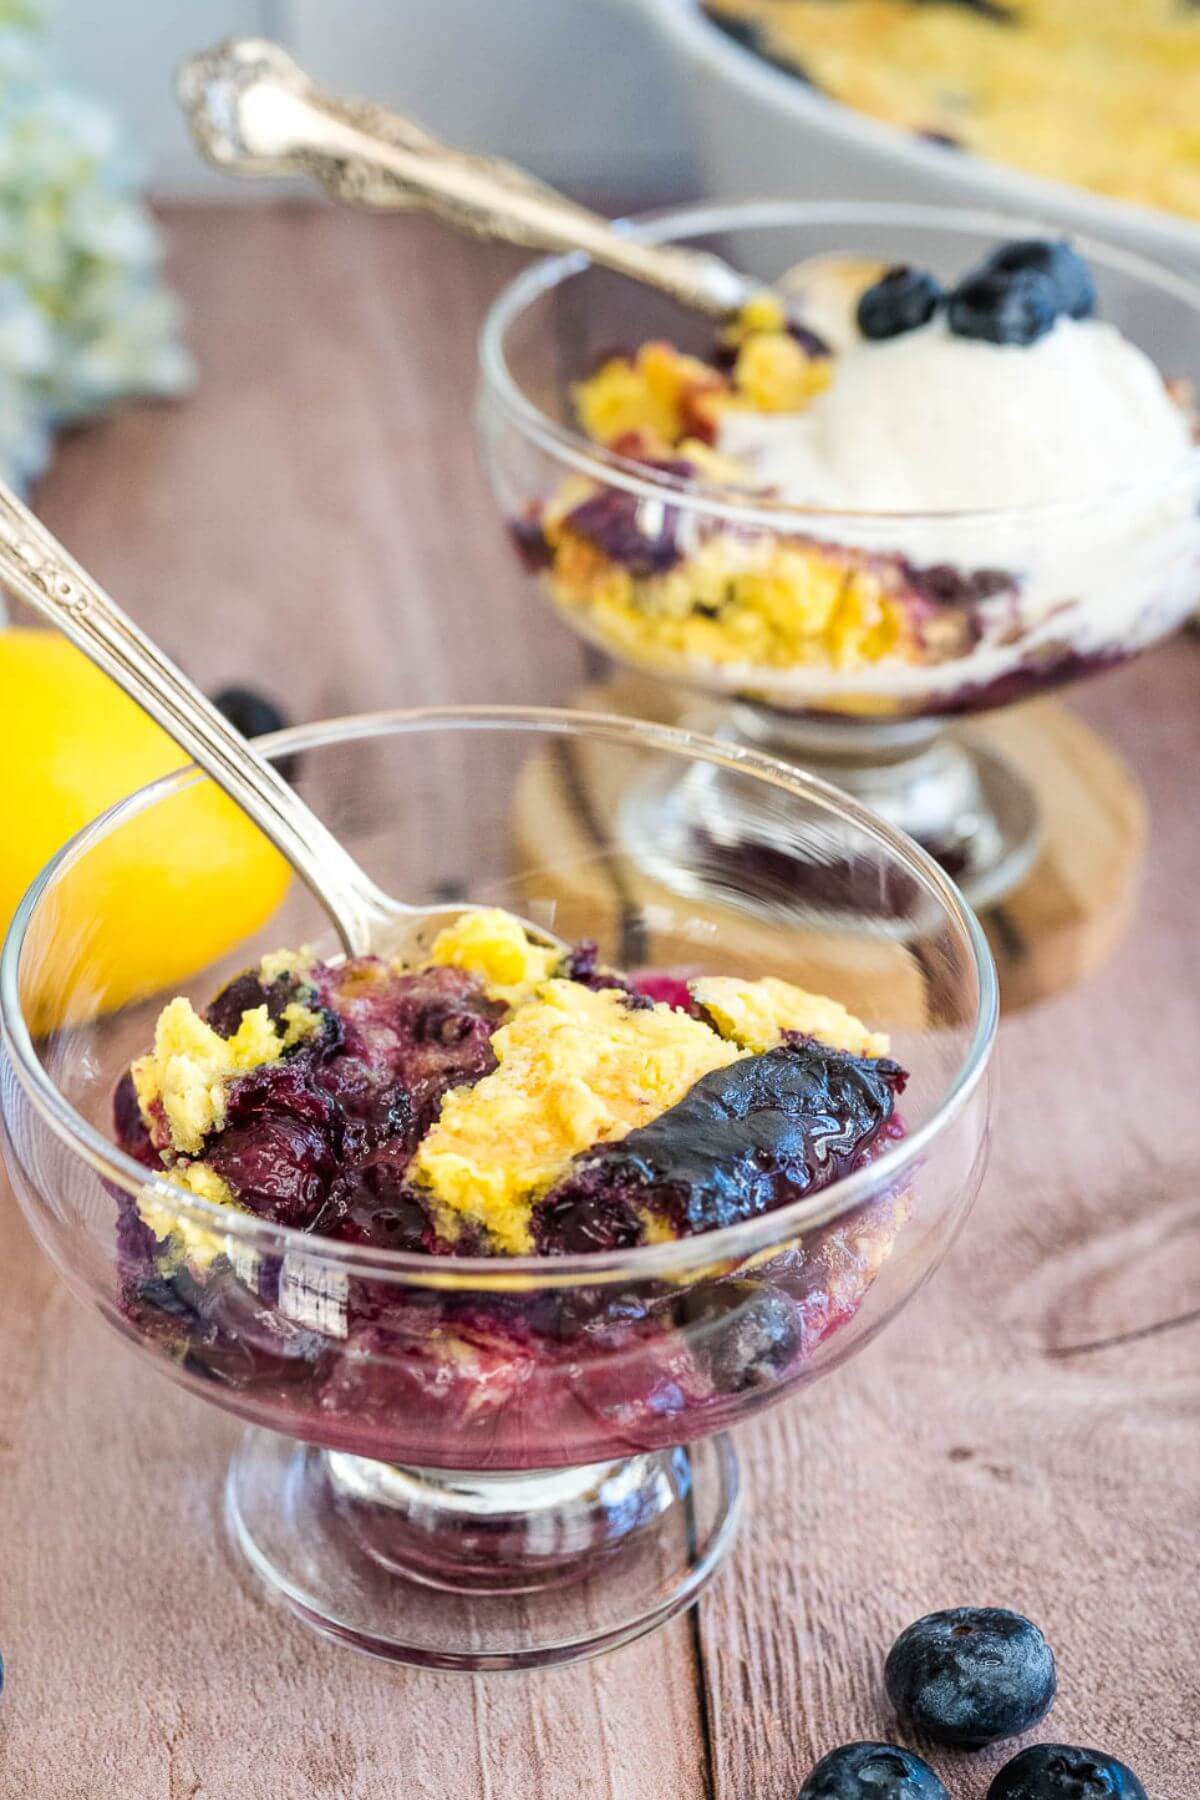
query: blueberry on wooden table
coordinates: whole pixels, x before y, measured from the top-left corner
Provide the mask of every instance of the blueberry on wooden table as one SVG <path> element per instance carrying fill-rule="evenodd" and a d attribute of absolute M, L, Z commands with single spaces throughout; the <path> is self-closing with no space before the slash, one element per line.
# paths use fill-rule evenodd
<path fill-rule="evenodd" d="M 1038 1627 L 1013 1611 L 993 1608 L 957 1608 L 928 1615 L 906 1628 L 891 1648 L 884 1667 L 887 1692 L 900 1717 L 914 1729 L 941 1743 L 973 1749 L 1029 1729 L 1048 1712 L 1056 1693 L 1055 1657 Z"/>
<path fill-rule="evenodd" d="M 243 686 L 233 685 L 220 690 L 212 696 L 214 706 L 247 738 L 254 738 L 282 729 L 286 723 L 284 715 L 270 699 L 253 689 Z"/>
<path fill-rule="evenodd" d="M 898 265 L 888 269 L 882 277 L 864 291 L 858 303 L 856 318 L 862 336 L 872 340 L 888 339 L 921 327 L 932 317 L 942 298 L 941 286 L 931 273 L 905 265 Z"/>
<path fill-rule="evenodd" d="M 896 1746 L 871 1742 L 845 1744 L 829 1752 L 813 1769 L 800 1790 L 797 1800 L 949 1800 L 946 1788 L 931 1768 L 912 1752 Z"/>
<path fill-rule="evenodd" d="M 1014 240 L 1003 245 L 987 258 L 984 268 L 986 272 L 1008 274 L 1021 270 L 1033 270 L 1048 277 L 1054 286 L 1060 311 L 1070 317 L 1080 319 L 1092 316 L 1097 308 L 1097 294 L 1094 279 L 1086 261 L 1065 240 Z"/>
<path fill-rule="evenodd" d="M 1024 1750 L 999 1772 L 988 1789 L 988 1800 L 1148 1800 L 1147 1792 L 1135 1774 L 1123 1763 L 1099 1750 L 1041 1743 Z"/>
<path fill-rule="evenodd" d="M 253 739 L 283 729 L 288 723 L 286 716 L 272 700 L 254 689 L 238 685 L 232 685 L 212 694 L 212 703 L 246 739 Z M 299 756 L 291 755 L 277 760 L 275 766 L 286 781 L 294 780 L 299 771 Z"/>

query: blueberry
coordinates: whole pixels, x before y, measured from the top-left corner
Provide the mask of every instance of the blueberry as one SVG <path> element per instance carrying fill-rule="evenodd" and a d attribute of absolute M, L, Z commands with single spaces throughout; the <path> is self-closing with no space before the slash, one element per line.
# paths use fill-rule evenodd
<path fill-rule="evenodd" d="M 127 1071 L 118 1082 L 113 1099 L 113 1118 L 115 1135 L 120 1148 L 136 1160 L 153 1169 L 161 1168 L 161 1163 L 142 1117 L 132 1074 Z"/>
<path fill-rule="evenodd" d="M 208 1005 L 204 1015 L 207 1023 L 220 1035 L 226 1038 L 234 1036 L 240 1026 L 244 1012 L 266 1005 L 271 1021 L 278 1025 L 287 1006 L 297 999 L 295 984 L 286 978 L 265 985 L 254 971 L 245 971 L 226 984 Z"/>
<path fill-rule="evenodd" d="M 1031 268 L 1005 272 L 987 269 L 967 277 L 951 294 L 948 306 L 948 321 L 951 331 L 964 338 L 979 339 L 1002 345 L 1029 345 L 1051 331 L 1060 313 L 1057 287 L 1049 275 Z"/>
<path fill-rule="evenodd" d="M 212 696 L 212 703 L 244 737 L 253 739 L 283 729 L 289 723 L 281 710 L 267 697 L 248 687 L 233 685 L 220 690 Z M 289 756 L 277 760 L 275 765 L 286 780 L 292 781 L 299 772 L 299 756 Z"/>
<path fill-rule="evenodd" d="M 1146 1790 L 1135 1774 L 1123 1763 L 1101 1751 L 1053 1744 L 1039 1744 L 1026 1749 L 1002 1768 L 988 1788 L 988 1800 L 1148 1800 Z"/>
<path fill-rule="evenodd" d="M 918 328 L 932 317 L 942 298 L 942 287 L 931 273 L 904 265 L 898 265 L 891 268 L 860 297 L 856 315 L 859 329 L 864 337 L 875 340 L 888 339 Z"/>
<path fill-rule="evenodd" d="M 610 970 L 601 963 L 598 943 L 592 939 L 583 939 L 573 946 L 565 955 L 559 972 L 561 976 L 595 991 L 610 989 L 630 991 L 630 984 L 627 979 Z"/>
<path fill-rule="evenodd" d="M 539 572 L 550 567 L 554 560 L 552 548 L 547 539 L 540 515 L 531 514 L 510 520 L 509 526 L 511 538 L 523 565 L 531 572 Z"/>
<path fill-rule="evenodd" d="M 957 607 L 971 607 L 1005 592 L 1011 592 L 1017 585 L 1017 577 L 1008 571 L 988 568 L 962 569 L 948 563 L 920 566 L 904 561 L 901 566 L 906 581 L 921 597 L 936 606 Z"/>
<path fill-rule="evenodd" d="M 787 334 L 804 349 L 807 355 L 814 360 L 822 360 L 832 358 L 833 351 L 828 341 L 798 319 L 788 318 L 785 327 Z"/>
<path fill-rule="evenodd" d="M 567 528 L 587 541 L 611 561 L 627 568 L 634 577 L 647 578 L 665 573 L 678 563 L 683 553 L 677 539 L 678 510 L 656 503 L 648 505 L 636 496 L 616 489 L 599 490 L 570 511 L 563 522 Z"/>
<path fill-rule="evenodd" d="M 811 1770 L 796 1800 L 948 1800 L 947 1789 L 925 1762 L 907 1750 L 887 1744 L 861 1742 L 840 1746 L 829 1753 Z"/>
<path fill-rule="evenodd" d="M 996 1608 L 958 1608 L 928 1615 L 908 1627 L 893 1644 L 885 1664 L 885 1682 L 890 1699 L 904 1721 L 936 1741 L 962 1747 L 978 1747 L 1029 1729 L 1047 1713 L 1057 1691 L 1054 1656 L 1038 1627 L 1017 1613 Z"/>
<path fill-rule="evenodd" d="M 781 1374 L 800 1349 L 800 1328 L 793 1300 L 777 1289 L 752 1280 L 718 1282 L 704 1287 L 686 1299 L 681 1316 L 683 1325 L 693 1333 L 693 1348 L 707 1368 L 716 1390 L 730 1394 L 768 1385 Z"/>
<path fill-rule="evenodd" d="M 906 1080 L 905 1071 L 886 1058 L 857 1057 L 801 1037 L 703 1076 L 676 1105 L 618 1141 L 600 1144 L 578 1155 L 562 1180 L 534 1208 L 534 1232 L 540 1252 L 552 1255 L 587 1249 L 615 1249 L 641 1240 L 645 1213 L 657 1214 L 677 1237 L 739 1222 L 826 1186 L 844 1174 L 887 1125 Z"/>
<path fill-rule="evenodd" d="M 1045 274 L 1054 284 L 1059 310 L 1073 318 L 1080 319 L 1092 316 L 1097 308 L 1097 292 L 1091 271 L 1084 259 L 1066 241 L 1036 240 L 1020 240 L 1004 244 L 985 261 L 984 272 L 1007 274 L 1027 270 Z"/>
<path fill-rule="evenodd" d="M 1016 16 L 1010 6 L 1000 3 L 1000 0 L 952 0 L 964 10 L 976 13 L 998 24 L 1011 24 L 1015 22 Z"/>
<path fill-rule="evenodd" d="M 254 738 L 282 729 L 287 722 L 278 707 L 267 697 L 247 687 L 234 685 L 222 689 L 213 695 L 213 704 L 246 738 Z"/>

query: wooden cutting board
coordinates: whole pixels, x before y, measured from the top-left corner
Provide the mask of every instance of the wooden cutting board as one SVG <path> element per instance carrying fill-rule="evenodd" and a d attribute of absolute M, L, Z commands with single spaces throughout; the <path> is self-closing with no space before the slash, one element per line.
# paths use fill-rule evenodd
<path fill-rule="evenodd" d="M 1041 847 L 1031 874 L 1009 896 L 980 915 L 998 966 L 1003 1004 L 1011 1010 L 1075 985 L 1106 960 L 1126 926 L 1135 897 L 1147 836 L 1146 809 L 1140 786 L 1124 761 L 1095 731 L 1060 703 L 1044 698 L 982 718 L 963 731 L 1010 761 L 1034 788 L 1041 822 Z M 696 921 L 713 923 L 717 962 L 722 961 L 715 923 L 728 924 L 728 909 L 691 901 L 685 909 L 629 857 L 596 856 L 597 847 L 609 846 L 621 795 L 608 760 L 571 755 L 552 753 L 529 765 L 515 804 L 515 830 L 531 898 L 553 898 L 564 911 L 557 929 L 571 936 L 571 918 L 594 921 L 579 928 L 622 945 L 621 918 L 660 920 L 653 943 L 623 943 L 625 961 L 672 964 L 695 957 Z M 743 969 L 752 951 L 762 972 L 790 975 L 880 1019 L 880 996 L 885 995 L 893 1029 L 913 1022 L 926 982 L 900 944 L 805 930 L 770 918 L 742 915 L 736 960 Z M 582 687 L 571 696 L 573 706 L 673 722 L 705 723 L 694 703 L 661 684 L 623 674 Z"/>

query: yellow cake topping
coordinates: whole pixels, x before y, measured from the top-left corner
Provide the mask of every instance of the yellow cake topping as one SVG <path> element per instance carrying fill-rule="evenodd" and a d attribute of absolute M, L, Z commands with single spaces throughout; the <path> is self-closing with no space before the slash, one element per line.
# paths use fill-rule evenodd
<path fill-rule="evenodd" d="M 615 357 L 571 390 L 580 423 L 589 437 L 606 446 L 632 434 L 640 439 L 644 453 L 654 455 L 686 454 L 684 446 L 701 431 L 711 438 L 721 413 L 732 408 L 784 413 L 801 410 L 832 381 L 833 358 L 813 354 L 782 326 L 782 309 L 769 295 L 753 300 L 722 337 L 735 359 L 731 377 L 662 341 L 644 344 L 634 359 Z"/>
<path fill-rule="evenodd" d="M 160 1199 L 153 1189 L 147 1187 L 138 1195 L 137 1206 L 142 1220 L 160 1241 L 171 1241 L 171 1253 L 167 1267 L 186 1262 L 196 1270 L 207 1270 L 225 1249 L 225 1235 L 177 1213 Z M 202 1199 L 237 1211 L 246 1212 L 222 1177 L 205 1163 L 178 1163 L 170 1171 L 172 1182 Z"/>
<path fill-rule="evenodd" d="M 310 946 L 303 946 L 298 950 L 283 949 L 267 953 L 261 958 L 259 968 L 260 980 L 268 986 L 283 977 L 304 981 L 310 973 L 317 959 L 315 950 Z"/>
<path fill-rule="evenodd" d="M 887 1035 L 873 1032 L 836 1000 L 815 994 L 777 977 L 766 977 L 750 983 L 733 978 L 713 977 L 697 979 L 688 985 L 693 998 L 711 1016 L 719 1032 L 745 1050 L 760 1054 L 778 1045 L 786 1032 L 797 1032 L 848 1053 L 878 1057 L 887 1054 L 889 1046 Z"/>
<path fill-rule="evenodd" d="M 773 61 L 794 65 L 816 88 L 834 99 L 905 130 L 943 138 L 988 157 L 1121 198 L 1200 216 L 1200 145 L 1194 120 L 1200 73 L 1200 17 L 1195 6 L 1172 0 L 1003 0 L 992 6 L 933 5 L 911 0 L 706 0 L 707 10 L 750 34 Z"/>
<path fill-rule="evenodd" d="M 701 1077 L 745 1054 L 703 1023 L 665 1005 L 633 1010 L 616 990 L 593 991 L 567 980 L 551 979 L 491 1039 L 500 1067 L 474 1086 L 449 1093 L 439 1119 L 422 1142 L 412 1163 L 412 1175 L 438 1202 L 450 1235 L 466 1222 L 482 1226 L 501 1252 L 518 1255 L 532 1249 L 529 1221 L 532 1201 L 563 1173 L 574 1156 L 594 1144 L 620 1138 L 679 1102 Z"/>
<path fill-rule="evenodd" d="M 561 959 L 558 951 L 534 943 L 517 918 L 500 908 L 482 908 L 466 911 L 438 934 L 430 950 L 431 963 L 456 966 L 480 978 L 489 997 L 511 1006 L 518 1004 L 548 978 Z"/>
<path fill-rule="evenodd" d="M 590 438 L 605 445 L 632 433 L 642 434 L 664 453 L 687 432 L 690 406 L 697 395 L 725 389 L 726 381 L 712 366 L 683 353 L 667 342 L 644 343 L 633 360 L 625 357 L 610 358 L 593 377 L 576 384 L 573 395 L 580 422 Z"/>
<path fill-rule="evenodd" d="M 781 669 L 814 667 L 856 670 L 890 656 L 915 657 L 912 629 L 905 606 L 870 568 L 848 568 L 846 558 L 816 545 L 795 548 L 784 543 L 752 542 L 724 532 L 700 544 L 686 562 L 664 574 L 640 580 L 582 539 L 566 533 L 559 538 L 550 584 L 558 603 L 590 613 L 598 630 L 617 647 L 638 658 L 666 664 L 679 657 L 723 665 L 742 664 Z"/>
<path fill-rule="evenodd" d="M 813 357 L 786 331 L 755 333 L 747 338 L 737 353 L 734 369 L 735 404 L 770 413 L 787 413 L 803 410 L 814 397 L 828 387 L 833 377 L 834 363 L 830 357 Z"/>
<path fill-rule="evenodd" d="M 161 1104 L 175 1152 L 185 1155 L 197 1155 L 208 1132 L 219 1129 L 225 1120 L 227 1083 L 234 1075 L 277 1060 L 286 1048 L 321 1029 L 320 1015 L 294 1002 L 284 1011 L 284 1033 L 278 1031 L 265 1005 L 244 1011 L 237 1033 L 227 1039 L 222 1037 L 196 1012 L 186 997 L 176 997 L 158 1015 L 153 1052 L 134 1061 L 131 1070 L 142 1116 L 153 1130 L 155 1108 Z"/>
<path fill-rule="evenodd" d="M 759 333 L 773 333 L 783 331 L 787 322 L 786 310 L 780 297 L 769 289 L 763 289 L 752 295 L 743 305 L 738 315 L 721 333 L 722 343 L 735 349 L 751 335 Z"/>

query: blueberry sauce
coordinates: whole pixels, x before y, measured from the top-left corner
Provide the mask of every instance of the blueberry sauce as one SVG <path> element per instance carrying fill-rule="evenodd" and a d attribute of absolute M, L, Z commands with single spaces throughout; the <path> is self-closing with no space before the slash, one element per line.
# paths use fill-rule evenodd
<path fill-rule="evenodd" d="M 446 1466 L 484 1446 L 501 1467 L 540 1467 L 679 1442 L 683 1414 L 699 1429 L 715 1428 L 803 1371 L 820 1344 L 855 1315 L 910 1209 L 907 1190 L 877 1195 L 780 1252 L 766 1268 L 692 1285 L 647 1282 L 495 1292 L 434 1288 L 373 1270 L 343 1276 L 294 1250 L 234 1256 L 219 1243 L 199 1259 L 154 1233 L 131 1195 L 117 1192 L 116 1257 L 125 1322 L 193 1379 L 219 1384 L 234 1407 L 289 1432 L 365 1454 Z M 254 973 L 237 977 L 207 1009 L 213 1029 L 231 1037 L 246 1009 L 263 1005 L 276 1020 L 294 1000 L 319 1014 L 320 1027 L 275 1061 L 239 1074 L 227 1085 L 223 1122 L 203 1143 L 204 1162 L 227 1182 L 238 1205 L 265 1220 L 348 1245 L 445 1258 L 488 1254 L 477 1229 L 445 1242 L 408 1169 L 448 1090 L 473 1085 L 497 1066 L 490 1038 L 507 1013 L 470 973 L 445 965 L 400 974 L 368 957 L 264 983 Z M 903 1132 L 894 1107 L 905 1077 L 894 1062 L 854 1057 L 803 1038 L 704 1076 L 678 1104 L 620 1142 L 585 1152 L 535 1210 L 535 1242 L 547 1255 L 641 1243 L 649 1216 L 680 1234 L 704 1231 L 813 1192 L 885 1151 Z M 624 978 L 604 969 L 596 944 L 584 941 L 565 957 L 558 974 L 593 990 L 618 990 L 635 1009 L 665 1001 L 697 1016 L 685 982 L 657 971 Z M 120 1146 L 149 1169 L 161 1166 L 128 1075 L 114 1091 L 114 1126 Z"/>

